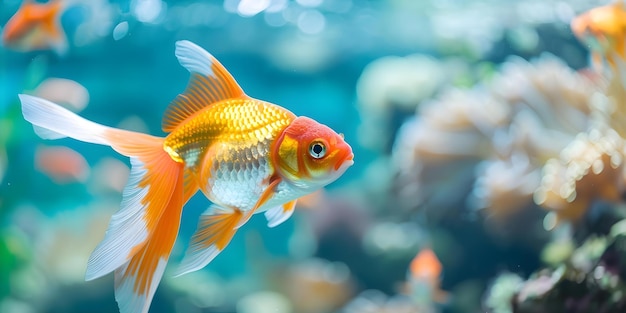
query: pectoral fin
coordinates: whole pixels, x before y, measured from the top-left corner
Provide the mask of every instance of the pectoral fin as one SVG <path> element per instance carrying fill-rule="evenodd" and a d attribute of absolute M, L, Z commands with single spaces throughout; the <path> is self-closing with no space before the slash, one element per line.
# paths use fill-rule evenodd
<path fill-rule="evenodd" d="M 268 227 L 272 228 L 279 225 L 285 221 L 293 214 L 297 200 L 293 200 L 284 204 L 280 206 L 275 207 L 265 212 L 265 215 L 268 221 Z"/>
<path fill-rule="evenodd" d="M 251 217 L 255 213 L 257 209 L 264 205 L 268 200 L 272 198 L 275 193 L 275 189 L 282 180 L 281 178 L 270 179 L 270 184 L 263 192 L 252 209 L 246 212 L 245 216 L 239 223 L 236 227 L 237 229 L 244 225 Z"/>

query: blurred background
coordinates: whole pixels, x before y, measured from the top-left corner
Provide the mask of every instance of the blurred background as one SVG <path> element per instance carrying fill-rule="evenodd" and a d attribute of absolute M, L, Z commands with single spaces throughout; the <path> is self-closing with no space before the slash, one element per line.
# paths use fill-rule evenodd
<path fill-rule="evenodd" d="M 162 136 L 161 117 L 169 102 L 185 89 L 189 74 L 174 57 L 174 42 L 185 39 L 195 42 L 218 58 L 250 96 L 279 104 L 299 115 L 309 116 L 343 134 L 354 150 L 355 164 L 336 183 L 299 201 L 293 218 L 271 230 L 262 216 L 256 216 L 236 234 L 228 248 L 203 270 L 175 278 L 166 270 L 149 312 L 325 313 L 518 312 L 626 312 L 626 288 L 625 155 L 626 90 L 623 77 L 626 16 L 620 1 L 486 0 L 222 0 L 190 1 L 136 0 L 66 0 L 57 14 L 62 32 L 58 38 L 39 43 L 36 22 L 15 22 L 27 5 L 49 5 L 55 2 L 8 0 L 0 1 L 0 30 L 7 35 L 14 27 L 23 27 L 17 39 L 4 36 L 0 52 L 0 312 L 23 313 L 119 312 L 113 294 L 113 275 L 84 283 L 87 258 L 104 235 L 110 216 L 118 209 L 130 162 L 109 148 L 66 139 L 51 141 L 40 140 L 22 117 L 17 93 L 33 94 L 61 104 L 98 123 Z M 208 201 L 199 193 L 185 207 L 181 231 L 169 264 L 177 265 Z M 578 15 L 578 28 L 569 26 Z M 580 15 L 595 8 L 596 15 Z"/>

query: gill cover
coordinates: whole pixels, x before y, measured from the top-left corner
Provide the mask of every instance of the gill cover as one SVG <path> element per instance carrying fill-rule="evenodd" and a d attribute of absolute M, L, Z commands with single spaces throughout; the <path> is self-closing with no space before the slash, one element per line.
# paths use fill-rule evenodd
<path fill-rule="evenodd" d="M 277 170 L 281 176 L 290 181 L 294 181 L 302 177 L 301 170 L 304 166 L 300 160 L 299 141 L 287 132 L 288 127 L 279 138 L 277 142 L 277 150 L 275 153 L 275 162 Z"/>

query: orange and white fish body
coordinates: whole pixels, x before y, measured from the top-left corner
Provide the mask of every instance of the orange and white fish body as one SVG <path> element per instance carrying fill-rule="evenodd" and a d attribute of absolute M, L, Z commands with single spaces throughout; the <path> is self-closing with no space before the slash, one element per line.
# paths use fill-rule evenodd
<path fill-rule="evenodd" d="M 192 74 L 187 89 L 170 104 L 163 117 L 162 128 L 168 135 L 164 138 L 107 127 L 88 121 L 53 103 L 36 97 L 20 95 L 24 117 L 35 126 L 41 137 L 52 139 L 68 136 L 83 141 L 111 146 L 115 150 L 131 158 L 131 173 L 123 194 L 121 209 L 112 217 L 105 237 L 92 254 L 87 267 L 86 279 L 91 280 L 115 271 L 115 295 L 122 313 L 146 312 L 162 275 L 178 233 L 183 204 L 200 189 L 214 203 L 202 215 L 185 256 L 176 274 L 180 275 L 203 268 L 226 247 L 236 232 L 253 214 L 264 212 L 270 227 L 278 225 L 290 217 L 293 212 L 297 198 L 317 190 L 337 179 L 353 164 L 353 152 L 343 137 L 326 126 L 306 117 L 298 117 L 282 107 L 247 96 L 228 72 L 212 55 L 190 41 L 180 41 L 175 45 L 178 61 Z"/>
<path fill-rule="evenodd" d="M 60 18 L 68 4 L 65 0 L 51 0 L 45 3 L 40 3 L 30 0 L 25 0 L 17 11 L 9 20 L 3 29 L 2 36 L 2 46 L 18 51 L 26 52 L 38 50 L 54 50 L 58 55 L 62 55 L 67 52 L 68 46 L 66 35 L 60 23 Z"/>
<path fill-rule="evenodd" d="M 614 68 L 616 65 L 616 56 L 622 59 L 626 58 L 626 5 L 623 0 L 616 0 L 614 3 L 592 9 L 580 15 L 573 19 L 570 26 L 574 34 L 584 43 L 588 45 L 591 51 L 592 65 L 597 68 L 602 68 L 603 58 Z"/>

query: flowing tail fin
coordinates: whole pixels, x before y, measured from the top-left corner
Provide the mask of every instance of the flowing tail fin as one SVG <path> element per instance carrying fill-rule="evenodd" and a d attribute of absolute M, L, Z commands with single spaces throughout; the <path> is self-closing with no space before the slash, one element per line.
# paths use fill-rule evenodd
<path fill-rule="evenodd" d="M 51 139 L 69 137 L 86 142 L 111 146 L 115 150 L 131 159 L 132 168 L 128 182 L 123 192 L 123 198 L 120 210 L 112 216 L 105 237 L 96 248 L 89 259 L 86 276 L 86 280 L 96 279 L 115 270 L 115 292 L 121 313 L 147 312 L 152 298 L 162 276 L 179 229 L 182 207 L 196 189 L 185 187 L 184 165 L 175 161 L 163 148 L 163 138 L 107 127 L 87 120 L 47 100 L 27 95 L 20 95 L 24 118 L 35 126 L 38 134 L 44 138 Z"/>

